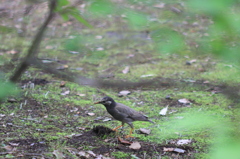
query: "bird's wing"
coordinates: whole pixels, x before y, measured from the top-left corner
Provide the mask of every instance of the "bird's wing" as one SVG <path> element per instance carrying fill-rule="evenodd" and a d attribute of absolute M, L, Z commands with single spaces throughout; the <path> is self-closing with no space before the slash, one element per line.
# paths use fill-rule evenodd
<path fill-rule="evenodd" d="M 134 120 L 147 120 L 147 117 L 140 113 L 132 109 L 131 108 L 124 105 L 120 103 L 117 103 L 117 105 L 115 109 L 122 114 L 126 115 L 125 116 Z"/>

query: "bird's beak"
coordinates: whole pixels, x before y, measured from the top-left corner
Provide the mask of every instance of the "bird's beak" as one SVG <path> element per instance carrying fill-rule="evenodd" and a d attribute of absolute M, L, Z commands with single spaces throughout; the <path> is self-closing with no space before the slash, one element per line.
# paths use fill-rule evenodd
<path fill-rule="evenodd" d="M 97 101 L 99 102 L 95 102 L 94 104 L 99 104 L 103 101 Z"/>

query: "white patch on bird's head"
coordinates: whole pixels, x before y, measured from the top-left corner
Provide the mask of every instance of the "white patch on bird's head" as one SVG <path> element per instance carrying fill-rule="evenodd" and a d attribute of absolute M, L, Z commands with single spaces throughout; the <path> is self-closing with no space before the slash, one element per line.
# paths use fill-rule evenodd
<path fill-rule="evenodd" d="M 112 101 L 107 101 L 105 102 L 107 105 L 111 105 Z"/>

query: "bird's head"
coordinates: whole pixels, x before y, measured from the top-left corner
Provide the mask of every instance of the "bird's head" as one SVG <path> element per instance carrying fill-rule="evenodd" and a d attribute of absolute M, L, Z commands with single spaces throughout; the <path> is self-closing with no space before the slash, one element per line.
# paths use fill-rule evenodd
<path fill-rule="evenodd" d="M 102 98 L 100 101 L 93 103 L 96 104 L 102 104 L 106 106 L 110 105 L 115 102 L 114 101 L 111 97 L 105 96 L 107 97 Z"/>

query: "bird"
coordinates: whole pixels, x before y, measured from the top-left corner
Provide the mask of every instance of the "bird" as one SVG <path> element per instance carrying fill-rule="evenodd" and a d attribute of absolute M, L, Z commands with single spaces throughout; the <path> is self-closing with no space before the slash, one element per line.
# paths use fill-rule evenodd
<path fill-rule="evenodd" d="M 149 122 L 154 123 L 154 122 L 148 119 L 148 117 L 121 103 L 118 103 L 114 101 L 114 99 L 108 96 L 105 97 L 103 97 L 100 101 L 93 103 L 96 104 L 100 104 L 104 105 L 108 113 L 115 119 L 122 122 L 122 125 L 119 126 L 111 130 L 116 131 L 121 127 L 123 127 L 125 123 L 129 125 L 131 128 L 129 135 L 125 136 L 127 138 L 132 137 L 134 136 L 131 136 L 134 129 L 132 122 L 137 121 L 145 121 Z"/>

